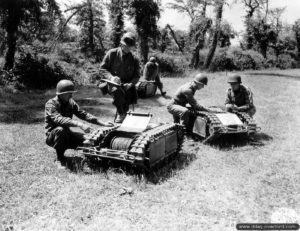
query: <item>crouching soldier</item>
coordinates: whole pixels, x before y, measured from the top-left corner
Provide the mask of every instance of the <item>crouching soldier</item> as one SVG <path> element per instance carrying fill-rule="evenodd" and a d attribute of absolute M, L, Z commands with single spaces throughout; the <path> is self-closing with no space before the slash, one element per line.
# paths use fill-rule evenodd
<path fill-rule="evenodd" d="M 248 113 L 251 117 L 255 114 L 256 110 L 256 109 L 253 103 L 253 95 L 250 89 L 247 87 L 241 84 L 241 77 L 238 75 L 234 75 L 230 77 L 229 76 L 228 83 L 230 84 L 230 88 L 227 91 L 227 96 L 225 102 L 226 111 L 231 112 L 237 111 L 244 112 Z"/>
<path fill-rule="evenodd" d="M 46 140 L 46 144 L 52 147 L 56 150 L 57 156 L 57 160 L 61 162 L 62 166 L 66 164 L 66 158 L 64 157 L 64 153 L 66 149 L 74 149 L 83 143 L 84 139 L 84 132 L 88 134 L 91 130 L 91 127 L 87 124 L 72 119 L 73 115 L 77 116 L 78 118 L 94 124 L 97 124 L 103 126 L 113 126 L 112 122 L 103 122 L 94 116 L 80 109 L 77 103 L 72 99 L 72 95 L 75 91 L 74 88 L 74 84 L 69 80 L 62 80 L 58 82 L 56 92 L 56 96 L 48 101 L 45 106 Z M 79 127 L 83 132 L 76 132 L 70 130 L 71 127 Z"/>
<path fill-rule="evenodd" d="M 164 91 L 163 90 L 163 85 L 160 79 L 159 74 L 159 65 L 156 61 L 156 58 L 154 57 L 150 57 L 149 62 L 147 62 L 144 68 L 143 75 L 144 79 L 147 81 L 154 81 L 160 91 L 162 96 L 163 96 L 167 93 Z"/>
<path fill-rule="evenodd" d="M 195 116 L 193 112 L 187 108 L 186 104 L 190 104 L 193 110 L 198 111 L 209 111 L 208 109 L 200 105 L 194 97 L 195 92 L 203 88 L 207 84 L 208 80 L 206 76 L 202 74 L 197 74 L 194 79 L 194 80 L 190 82 L 185 84 L 178 89 L 174 97 L 168 105 L 167 108 L 169 113 L 173 114 L 174 122 L 179 123 L 181 119 L 186 129 L 186 134 L 189 138 L 192 134 L 193 125 L 195 120 Z"/>

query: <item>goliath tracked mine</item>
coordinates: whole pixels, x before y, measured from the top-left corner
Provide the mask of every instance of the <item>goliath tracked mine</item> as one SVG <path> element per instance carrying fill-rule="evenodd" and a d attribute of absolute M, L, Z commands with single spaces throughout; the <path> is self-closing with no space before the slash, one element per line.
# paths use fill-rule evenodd
<path fill-rule="evenodd" d="M 230 113 L 216 107 L 211 107 L 212 112 L 208 112 L 200 111 L 195 112 L 196 118 L 193 129 L 193 133 L 203 138 L 205 142 L 213 141 L 221 136 L 227 136 L 233 134 L 241 134 L 249 135 L 257 132 L 261 129 L 257 125 L 254 119 L 250 117 L 247 113 L 243 112 L 238 112 Z"/>
<path fill-rule="evenodd" d="M 138 93 L 139 98 L 147 98 L 155 96 L 157 89 L 157 84 L 156 86 L 155 81 L 139 81 L 136 85 L 137 95 Z"/>
<path fill-rule="evenodd" d="M 155 124 L 149 123 L 152 116 L 151 114 L 129 112 L 121 125 L 109 128 L 100 128 L 94 131 L 86 137 L 83 147 L 79 147 L 78 149 L 85 157 L 90 158 L 114 160 L 128 163 L 137 167 L 150 168 L 173 154 L 177 153 L 180 149 L 183 141 L 184 131 L 183 125 L 175 124 Z"/>

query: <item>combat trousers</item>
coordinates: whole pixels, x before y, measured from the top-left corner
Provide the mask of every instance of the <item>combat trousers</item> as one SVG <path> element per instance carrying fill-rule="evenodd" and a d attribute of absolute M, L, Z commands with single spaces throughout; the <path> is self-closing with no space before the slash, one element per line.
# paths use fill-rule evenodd
<path fill-rule="evenodd" d="M 134 86 L 125 91 L 125 89 L 113 87 L 113 88 L 110 93 L 112 95 L 113 99 L 113 105 L 115 105 L 117 110 L 117 113 L 120 115 L 126 115 L 129 109 L 129 105 L 132 104 L 136 104 L 137 102 L 137 93 L 135 88 Z"/>
<path fill-rule="evenodd" d="M 163 90 L 163 83 L 161 81 L 159 76 L 156 76 L 155 81 L 155 83 L 160 91 L 162 92 Z"/>
<path fill-rule="evenodd" d="M 84 133 L 72 131 L 69 128 L 63 127 L 58 126 L 51 131 L 46 134 L 46 144 L 52 147 L 56 150 L 58 160 L 62 160 L 64 157 L 64 152 L 68 149 L 74 149 L 81 145 L 83 145 L 82 144 L 84 140 Z"/>
<path fill-rule="evenodd" d="M 168 112 L 172 114 L 173 115 L 174 123 L 180 123 L 180 120 L 182 120 L 182 124 L 185 126 L 187 134 L 191 134 L 192 132 L 193 126 L 195 121 L 195 117 L 193 113 L 187 108 L 178 104 L 170 103 L 167 107 Z"/>

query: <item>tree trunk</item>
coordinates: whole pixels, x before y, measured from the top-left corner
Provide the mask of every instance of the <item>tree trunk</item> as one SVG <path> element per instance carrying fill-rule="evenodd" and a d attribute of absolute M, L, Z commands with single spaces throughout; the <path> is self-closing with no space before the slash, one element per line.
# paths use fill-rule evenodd
<path fill-rule="evenodd" d="M 210 27 L 212 22 L 210 21 L 212 20 L 207 20 L 207 21 L 203 29 L 197 33 L 196 37 L 198 37 L 198 41 L 196 46 L 193 52 L 193 55 L 191 61 L 190 66 L 194 68 L 198 68 L 197 67 L 199 63 L 200 58 L 199 56 L 199 52 L 204 46 L 205 39 L 205 35 L 207 31 Z"/>
<path fill-rule="evenodd" d="M 94 43 L 94 19 L 92 5 L 92 0 L 88 0 L 88 4 L 89 18 L 89 36 L 88 34 L 89 40 L 89 47 L 91 52 L 93 53 L 94 51 L 95 46 Z"/>
<path fill-rule="evenodd" d="M 212 43 L 206 58 L 204 66 L 207 70 L 208 69 L 210 65 L 212 60 L 217 46 L 219 35 L 221 23 L 222 17 L 223 8 L 224 0 L 222 0 L 218 3 L 216 13 L 216 21 L 215 30 L 213 36 Z"/>
<path fill-rule="evenodd" d="M 296 31 L 295 34 L 296 39 L 297 53 L 297 57 L 299 61 L 300 59 L 300 32 Z"/>
<path fill-rule="evenodd" d="M 140 43 L 139 41 L 140 58 L 143 64 L 146 64 L 148 60 L 149 47 L 148 42 L 148 37 L 144 35 L 141 35 L 140 33 L 139 37 Z"/>
<path fill-rule="evenodd" d="M 173 30 L 169 24 L 167 24 L 166 27 L 167 28 L 169 29 L 172 36 L 174 40 L 177 45 L 179 50 L 183 53 L 183 50 L 177 39 L 175 34 Z"/>
<path fill-rule="evenodd" d="M 7 34 L 7 47 L 8 47 L 5 58 L 5 63 L 4 68 L 5 70 L 9 70 L 13 68 L 15 59 L 16 43 L 17 38 L 16 35 L 18 31 L 18 26 L 20 22 L 20 9 L 13 8 L 9 8 L 8 13 L 8 18 L 6 30 Z"/>

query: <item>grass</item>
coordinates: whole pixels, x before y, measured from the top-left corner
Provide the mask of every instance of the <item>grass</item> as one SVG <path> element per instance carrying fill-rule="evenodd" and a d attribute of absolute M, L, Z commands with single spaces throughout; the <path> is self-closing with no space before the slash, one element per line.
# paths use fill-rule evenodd
<path fill-rule="evenodd" d="M 0 103 L 0 215 L 0 230 L 60 230 L 227 230 L 236 230 L 235 225 L 240 222 L 299 222 L 300 206 L 299 187 L 300 183 L 299 158 L 300 149 L 299 134 L 300 127 L 299 80 L 295 78 L 284 78 L 277 76 L 246 74 L 242 81 L 253 90 L 258 113 L 254 116 L 263 131 L 255 137 L 263 144 L 258 147 L 247 142 L 241 143 L 232 142 L 225 145 L 205 145 L 194 142 L 184 143 L 182 152 L 174 161 L 149 175 L 136 175 L 121 169 L 111 168 L 88 174 L 57 168 L 53 161 L 55 156 L 53 150 L 45 145 L 44 140 L 43 107 L 48 98 L 52 97 L 55 91 L 12 94 L 1 92 Z M 75 97 L 81 107 L 105 120 L 112 120 L 115 110 L 112 106 L 110 96 L 102 96 L 99 90 L 91 87 L 81 88 Z M 204 106 L 223 105 L 227 86 L 225 73 L 209 74 L 209 85 L 195 95 Z M 167 112 L 165 106 L 169 99 L 157 96 L 151 99 L 140 100 L 136 110 L 153 112 L 153 122 L 171 121 L 171 117 Z M 172 96 L 177 88 L 185 82 L 191 80 L 193 72 L 189 78 L 162 78 L 168 94 Z M 124 189 L 130 189 L 131 193 L 124 193 Z"/>

